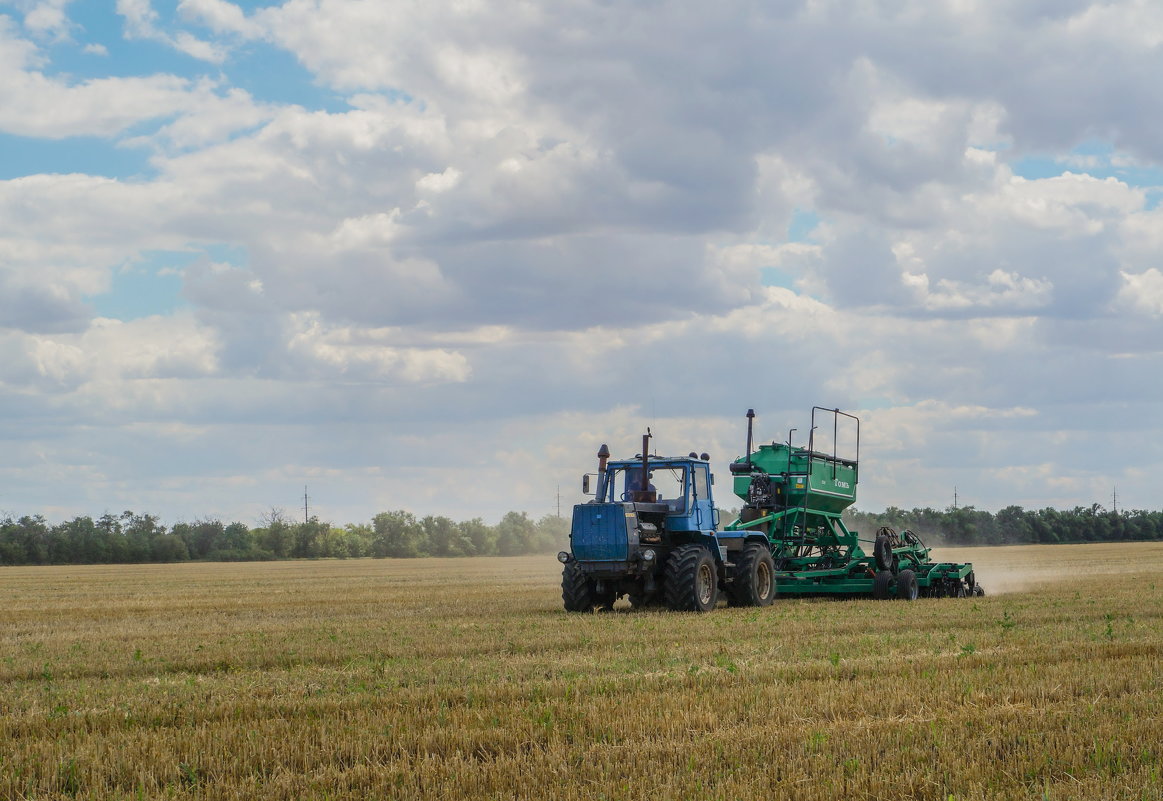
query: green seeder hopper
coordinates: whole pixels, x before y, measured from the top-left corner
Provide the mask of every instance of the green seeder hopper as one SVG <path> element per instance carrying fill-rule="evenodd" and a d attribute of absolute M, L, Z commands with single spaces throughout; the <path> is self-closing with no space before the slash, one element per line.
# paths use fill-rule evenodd
<path fill-rule="evenodd" d="M 915 533 L 882 527 L 869 539 L 847 529 L 841 513 L 855 502 L 859 475 L 859 418 L 839 410 L 814 407 L 807 447 L 793 447 L 791 431 L 786 442 L 753 446 L 754 410 L 748 410 L 747 455 L 730 464 L 734 493 L 744 502 L 738 519 L 726 526 L 720 537 L 739 537 L 764 544 L 769 551 L 775 584 L 782 595 L 809 595 L 866 596 L 912 600 L 922 596 L 962 597 L 985 594 L 975 578 L 972 563 L 935 562 L 930 559 L 930 551 Z M 816 450 L 820 428 L 831 429 L 830 452 Z M 844 434 L 848 451 L 842 454 L 837 443 Z"/>

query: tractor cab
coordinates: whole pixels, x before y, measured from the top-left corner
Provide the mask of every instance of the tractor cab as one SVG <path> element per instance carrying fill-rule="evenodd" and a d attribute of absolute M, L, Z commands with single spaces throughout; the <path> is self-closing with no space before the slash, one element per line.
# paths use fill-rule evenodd
<path fill-rule="evenodd" d="M 593 503 L 633 503 L 635 512 L 666 518 L 665 528 L 685 531 L 714 529 L 717 523 L 711 489 L 712 479 L 707 461 L 693 457 L 651 457 L 644 473 L 642 460 L 608 462 L 603 473 L 599 474 Z"/>

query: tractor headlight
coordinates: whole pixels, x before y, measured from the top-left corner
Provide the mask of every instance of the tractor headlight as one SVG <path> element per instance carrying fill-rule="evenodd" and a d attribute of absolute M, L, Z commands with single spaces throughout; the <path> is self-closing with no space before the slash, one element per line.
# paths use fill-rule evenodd
<path fill-rule="evenodd" d="M 641 554 L 642 560 L 646 562 L 652 562 L 656 557 L 656 552 L 652 549 L 644 549 Z"/>
<path fill-rule="evenodd" d="M 558 561 L 564 564 L 570 561 L 571 556 L 568 552 L 562 551 L 557 554 Z"/>

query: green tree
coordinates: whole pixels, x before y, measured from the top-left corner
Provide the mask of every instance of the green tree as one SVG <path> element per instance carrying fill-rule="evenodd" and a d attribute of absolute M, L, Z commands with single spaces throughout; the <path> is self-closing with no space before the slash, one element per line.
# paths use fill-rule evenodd
<path fill-rule="evenodd" d="M 345 559 L 353 555 L 350 550 L 348 533 L 344 528 L 329 527 L 319 540 L 319 557 Z"/>
<path fill-rule="evenodd" d="M 497 555 L 497 532 L 495 528 L 484 523 L 482 519 L 478 517 L 457 524 L 462 536 L 472 544 L 472 553 L 479 555 Z"/>
<path fill-rule="evenodd" d="M 112 531 L 111 536 L 121 543 L 117 547 L 121 555 L 121 561 L 132 562 L 148 562 L 152 557 L 153 540 L 166 533 L 165 527 L 161 525 L 157 516 L 146 514 L 137 515 L 126 510 L 116 522 L 115 526 L 104 516 L 97 522 L 100 528 Z"/>
<path fill-rule="evenodd" d="M 1032 541 L 1033 533 L 1026 513 L 1020 506 L 1012 505 L 999 510 L 995 517 L 995 521 L 1001 543 L 1005 544 L 1014 543 L 1026 543 Z"/>
<path fill-rule="evenodd" d="M 1050 508 L 1045 508 L 1038 511 L 1030 521 L 1031 527 L 1037 538 L 1037 542 L 1048 543 L 1060 542 L 1062 534 L 1061 516 L 1058 511 Z"/>
<path fill-rule="evenodd" d="M 533 552 L 554 552 L 569 549 L 570 520 L 553 514 L 547 514 L 538 520 L 536 525 L 537 531 L 536 540 L 533 547 Z"/>
<path fill-rule="evenodd" d="M 343 528 L 347 540 L 349 555 L 353 557 L 363 557 L 372 555 L 372 545 L 374 538 L 374 532 L 371 526 L 364 524 L 348 524 Z"/>
<path fill-rule="evenodd" d="M 0 521 L 0 565 L 16 565 L 25 564 L 26 555 L 23 548 L 17 538 L 18 527 L 9 516 Z"/>
<path fill-rule="evenodd" d="M 251 550 L 254 545 L 250 530 L 244 523 L 234 522 L 224 529 L 220 546 L 221 549 L 238 552 L 246 552 Z"/>
<path fill-rule="evenodd" d="M 209 519 L 195 521 L 193 525 L 189 527 L 187 543 L 189 558 L 198 559 L 204 559 L 213 552 L 220 549 L 225 538 L 225 526 L 221 521 Z"/>
<path fill-rule="evenodd" d="M 499 555 L 508 556 L 524 554 L 532 552 L 537 542 L 537 531 L 534 522 L 528 518 L 527 513 L 510 511 L 506 514 L 497 526 L 497 547 Z"/>
<path fill-rule="evenodd" d="M 376 515 L 373 520 L 373 531 L 372 554 L 378 557 L 411 558 L 427 555 L 427 544 L 425 540 L 425 532 L 412 514 L 403 510 L 391 512 L 383 512 Z"/>
<path fill-rule="evenodd" d="M 171 528 L 169 533 L 181 539 L 186 548 L 188 554 L 194 547 L 194 538 L 193 527 L 190 523 L 180 522 L 174 524 Z"/>
<path fill-rule="evenodd" d="M 190 558 L 186 542 L 180 536 L 173 534 L 163 534 L 153 539 L 151 545 L 151 553 L 152 561 L 159 562 L 171 562 L 184 561 Z"/>
<path fill-rule="evenodd" d="M 23 564 L 48 564 L 50 552 L 50 530 L 44 517 L 40 515 L 22 516 L 16 523 L 13 535 L 14 541 L 19 543 L 25 554 Z"/>
<path fill-rule="evenodd" d="M 49 533 L 49 542 L 50 562 L 57 564 L 97 563 L 109 561 L 111 555 L 108 535 L 99 529 L 89 516 L 75 518 L 52 527 Z"/>
<path fill-rule="evenodd" d="M 948 543 L 955 545 L 973 544 L 975 538 L 976 530 L 974 509 L 971 505 L 955 508 L 951 508 L 946 510 L 942 533 Z"/>
<path fill-rule="evenodd" d="M 464 536 L 462 530 L 449 518 L 441 516 L 427 516 L 420 521 L 431 555 L 445 557 L 471 555 L 474 551 L 473 542 Z"/>
<path fill-rule="evenodd" d="M 329 523 L 320 522 L 317 517 L 312 516 L 307 522 L 296 524 L 293 528 L 293 543 L 291 551 L 291 555 L 296 558 L 314 558 L 322 555 L 322 541 L 331 527 Z"/>
<path fill-rule="evenodd" d="M 273 507 L 262 516 L 263 528 L 254 532 L 256 540 L 261 547 L 277 558 L 285 558 L 289 556 L 294 546 L 294 532 L 282 509 Z"/>

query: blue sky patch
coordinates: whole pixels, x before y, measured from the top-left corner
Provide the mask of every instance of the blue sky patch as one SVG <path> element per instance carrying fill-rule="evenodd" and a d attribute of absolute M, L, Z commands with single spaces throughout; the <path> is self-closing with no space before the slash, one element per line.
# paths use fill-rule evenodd
<path fill-rule="evenodd" d="M 173 4 L 153 4 L 158 16 L 154 24 L 160 36 L 173 36 L 180 30 L 190 30 L 197 38 L 227 47 L 223 64 L 213 64 L 187 55 L 167 42 L 156 39 L 124 37 L 124 18 L 109 13 L 108 7 L 98 3 L 80 3 L 69 7 L 73 39 L 39 45 L 48 60 L 40 69 L 46 75 L 73 84 L 101 77 L 142 77 L 162 74 L 171 75 L 194 81 L 206 78 L 248 91 L 256 100 L 281 104 L 295 104 L 311 110 L 323 110 L 334 113 L 350 111 L 350 107 L 342 95 L 317 84 L 292 53 L 263 42 L 222 39 L 209 30 L 177 18 Z M 92 44 L 106 48 L 107 55 L 86 52 L 85 47 Z M 248 12 L 270 4 L 239 4 Z"/>
<path fill-rule="evenodd" d="M 1068 172 L 1083 174 L 1102 179 L 1113 177 L 1132 187 L 1163 187 L 1163 169 L 1156 166 L 1141 166 L 1133 164 L 1120 164 L 1120 157 L 1109 144 L 1098 142 L 1088 142 L 1075 148 L 1069 156 L 1047 156 L 1039 155 L 1029 156 L 1016 160 L 1010 165 L 1015 175 L 1031 180 L 1056 177 Z"/>
<path fill-rule="evenodd" d="M 46 76 L 67 77 L 75 81 L 91 78 L 145 76 L 161 74 L 170 74 L 192 79 L 219 72 L 216 66 L 183 53 L 165 42 L 140 38 L 126 39 L 123 33 L 123 18 L 111 13 L 107 4 L 89 2 L 69 5 L 68 11 L 73 27 L 71 33 L 72 40 L 40 45 L 50 61 L 41 68 Z M 84 47 L 91 44 L 99 44 L 108 50 L 107 56 L 86 52 Z M 158 31 L 169 33 L 165 18 L 157 20 Z"/>
<path fill-rule="evenodd" d="M 122 266 L 114 271 L 109 292 L 86 298 L 97 315 L 126 321 L 156 315 L 165 315 L 190 305 L 182 295 L 185 269 L 195 262 L 208 260 L 244 268 L 249 261 L 246 248 L 222 243 L 192 245 L 189 251 L 175 251 L 159 250 L 142 252 L 140 259 Z"/>
<path fill-rule="evenodd" d="M 762 267 L 760 270 L 760 281 L 763 286 L 775 286 L 785 288 L 790 290 L 794 290 L 794 278 L 787 273 L 775 267 Z"/>
<path fill-rule="evenodd" d="M 229 74 L 231 85 L 245 90 L 257 100 L 273 103 L 298 105 L 310 110 L 321 110 L 333 113 L 347 112 L 352 109 L 343 96 L 313 82 L 310 74 L 290 52 L 260 43 L 248 43 L 233 52 L 223 68 Z"/>
<path fill-rule="evenodd" d="M 818 226 L 821 221 L 820 217 L 813 211 L 801 208 L 796 208 L 793 213 L 791 221 L 788 226 L 787 235 L 789 242 L 811 242 L 811 232 Z"/>
<path fill-rule="evenodd" d="M 123 266 L 114 272 L 110 292 L 88 298 L 97 315 L 127 321 L 155 315 L 168 314 L 187 305 L 181 294 L 183 280 L 182 272 L 187 265 L 206 255 L 199 251 L 146 251 L 140 260 Z"/>
<path fill-rule="evenodd" d="M 81 173 L 118 179 L 147 178 L 157 173 L 148 162 L 149 151 L 143 148 L 118 147 L 114 142 L 104 138 L 88 136 L 55 140 L 24 137 L 0 133 L 0 179 L 5 180 L 29 175 Z"/>

